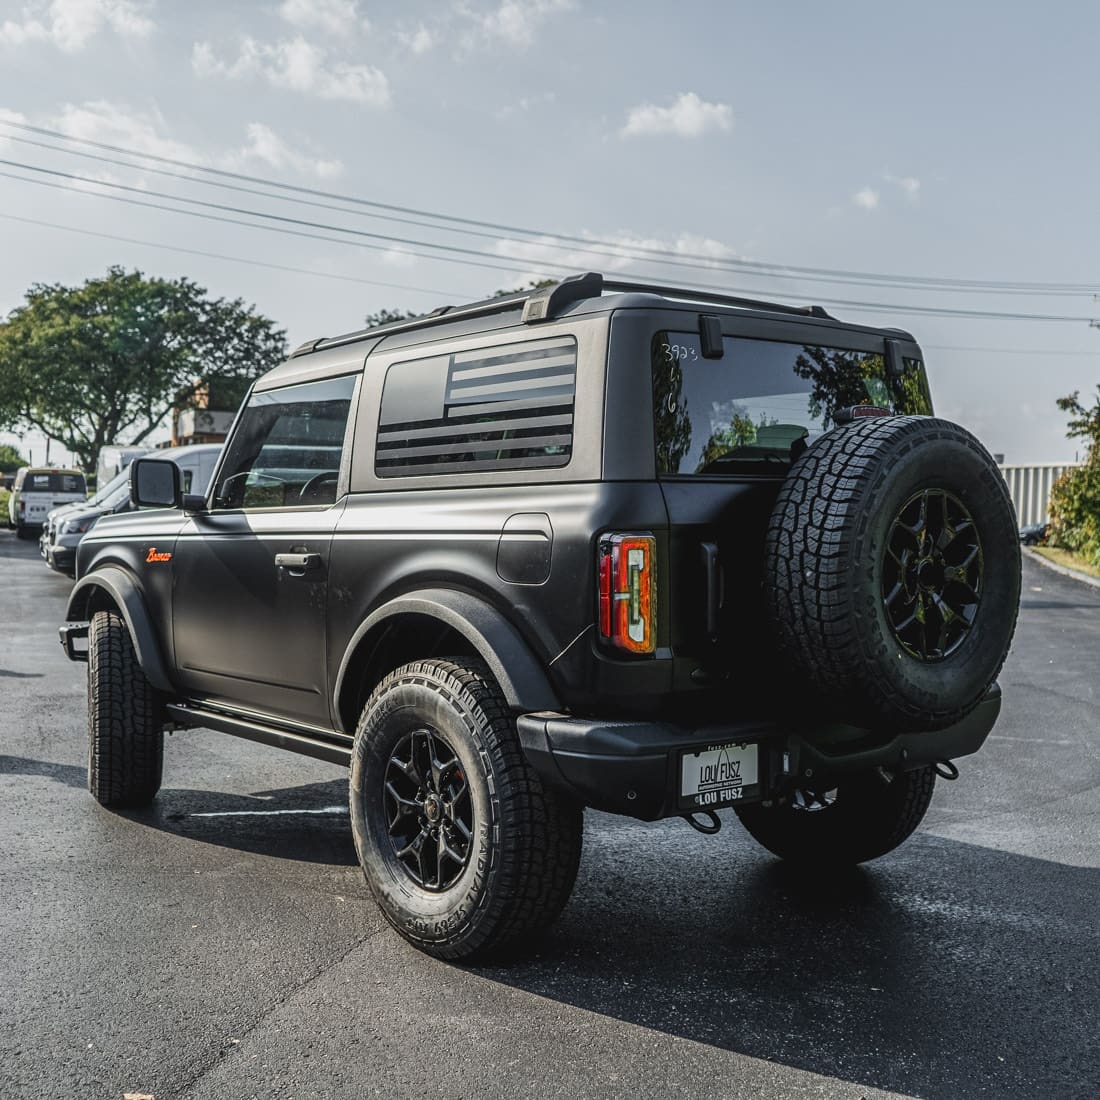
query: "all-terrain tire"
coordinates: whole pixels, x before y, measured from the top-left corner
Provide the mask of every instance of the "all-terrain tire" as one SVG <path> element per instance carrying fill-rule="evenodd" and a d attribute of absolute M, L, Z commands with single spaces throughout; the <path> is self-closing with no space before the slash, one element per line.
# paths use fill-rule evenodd
<path fill-rule="evenodd" d="M 884 855 L 902 844 L 920 824 L 932 798 L 936 775 L 932 766 L 899 773 L 888 784 L 876 773 L 857 775 L 840 783 L 834 792 L 823 795 L 820 803 L 802 791 L 794 798 L 768 806 L 758 803 L 736 808 L 737 815 L 750 834 L 766 849 L 783 859 L 805 865 L 824 868 L 858 864 Z"/>
<path fill-rule="evenodd" d="M 17 539 L 25 540 L 32 537 L 32 531 L 27 525 L 16 523 L 15 528 L 15 534 Z"/>
<path fill-rule="evenodd" d="M 832 431 L 810 446 L 794 464 L 774 505 L 766 540 L 765 593 L 783 664 L 810 690 L 807 697 L 824 702 L 846 720 L 891 731 L 944 728 L 959 721 L 978 704 L 1002 666 L 1014 632 L 1020 592 L 1020 554 L 1015 516 L 1004 479 L 980 442 L 958 425 L 932 417 L 900 416 L 864 419 Z M 900 598 L 889 602 L 898 577 L 905 581 Z M 958 608 L 965 602 L 964 613 L 938 610 L 945 602 Z M 925 525 L 910 541 L 906 529 Z"/>
<path fill-rule="evenodd" d="M 102 806 L 113 808 L 138 808 L 150 805 L 161 785 L 163 762 L 163 714 L 159 697 L 143 673 L 125 622 L 117 611 L 98 611 L 92 616 L 89 633 L 88 701 L 89 728 L 88 786 L 91 793 Z"/>
<path fill-rule="evenodd" d="M 368 883 L 387 920 L 413 945 L 438 958 L 478 962 L 526 951 L 558 916 L 573 889 L 581 852 L 582 814 L 580 806 L 544 786 L 528 763 L 519 745 L 513 717 L 485 664 L 468 658 L 422 660 L 400 667 L 381 682 L 367 701 L 355 735 L 350 780 L 351 823 L 358 856 Z M 399 808 L 393 770 L 406 745 L 415 746 L 425 730 L 432 734 L 432 752 L 451 761 L 446 778 L 440 768 L 434 784 L 454 790 L 468 789 L 455 803 L 471 827 L 467 861 L 460 871 L 456 861 L 437 859 L 433 889 L 431 848 L 439 837 L 427 839 L 429 872 L 418 882 L 423 866 L 411 856 L 399 857 L 410 832 L 432 829 L 427 815 Z M 411 779 L 403 792 L 414 798 Z M 403 831 L 399 840 L 391 841 L 392 830 Z M 444 874 L 458 876 L 448 886 Z M 451 833 L 458 848 L 462 838 Z"/>

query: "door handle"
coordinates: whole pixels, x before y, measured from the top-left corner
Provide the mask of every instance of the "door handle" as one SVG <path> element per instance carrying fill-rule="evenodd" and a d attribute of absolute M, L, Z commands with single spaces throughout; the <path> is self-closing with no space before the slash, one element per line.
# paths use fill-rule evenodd
<path fill-rule="evenodd" d="M 286 569 L 293 575 L 302 575 L 307 571 L 320 568 L 321 564 L 321 555 L 317 553 L 277 553 L 274 559 L 276 566 L 280 569 Z"/>

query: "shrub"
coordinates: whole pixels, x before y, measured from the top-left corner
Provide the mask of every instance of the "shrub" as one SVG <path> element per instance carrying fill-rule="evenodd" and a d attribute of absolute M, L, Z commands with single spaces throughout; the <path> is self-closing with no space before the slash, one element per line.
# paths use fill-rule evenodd
<path fill-rule="evenodd" d="M 1074 552 L 1095 566 L 1100 567 L 1100 464 L 1092 455 L 1084 466 L 1066 470 L 1052 488 L 1050 506 L 1051 523 L 1048 542 Z"/>

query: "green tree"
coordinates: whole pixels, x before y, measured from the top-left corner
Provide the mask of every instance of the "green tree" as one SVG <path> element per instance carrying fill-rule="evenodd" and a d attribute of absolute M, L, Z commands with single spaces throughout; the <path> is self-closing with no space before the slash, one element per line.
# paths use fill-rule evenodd
<path fill-rule="evenodd" d="M 390 323 L 418 318 L 424 316 L 422 312 L 409 311 L 397 309 L 383 308 L 368 314 L 365 318 L 365 324 L 367 328 L 373 328 Z M 537 289 L 553 284 L 556 280 L 547 279 L 534 281 L 523 287 L 512 289 L 499 289 L 492 294 L 493 299 L 532 289 Z"/>
<path fill-rule="evenodd" d="M 1069 469 L 1056 481 L 1051 491 L 1050 508 L 1051 523 L 1049 541 L 1080 555 L 1094 565 L 1100 566 L 1100 386 L 1097 387 L 1097 401 L 1090 407 L 1081 403 L 1079 391 L 1057 400 L 1058 408 L 1070 414 L 1066 436 L 1086 440 L 1086 460 L 1082 466 Z"/>
<path fill-rule="evenodd" d="M 213 391 L 241 393 L 250 381 L 282 360 L 286 355 L 285 332 L 241 301 L 209 297 L 206 290 L 186 278 L 167 280 L 111 267 L 104 277 L 91 279 L 77 287 L 37 284 L 28 291 L 25 304 L 16 308 L 0 326 L 0 426 L 35 428 L 57 440 L 76 455 L 85 469 L 94 471 L 101 447 L 112 442 L 142 443 L 172 411 L 204 404 Z"/>
<path fill-rule="evenodd" d="M 395 310 L 383 308 L 367 315 L 364 323 L 367 328 L 373 328 L 391 323 L 415 318 L 422 315 L 412 311 Z"/>
<path fill-rule="evenodd" d="M 11 473 L 15 471 L 20 467 L 29 464 L 27 459 L 13 446 L 5 444 L 0 444 L 0 473 Z"/>

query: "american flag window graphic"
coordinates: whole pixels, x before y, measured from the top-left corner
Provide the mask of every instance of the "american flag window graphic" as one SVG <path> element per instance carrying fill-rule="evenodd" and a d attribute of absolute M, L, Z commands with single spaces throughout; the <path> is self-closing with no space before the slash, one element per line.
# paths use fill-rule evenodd
<path fill-rule="evenodd" d="M 387 372 L 383 390 L 376 454 L 376 471 L 380 477 L 390 477 L 564 466 L 571 457 L 577 350 L 573 337 L 561 337 L 468 351 L 393 364 Z"/>

